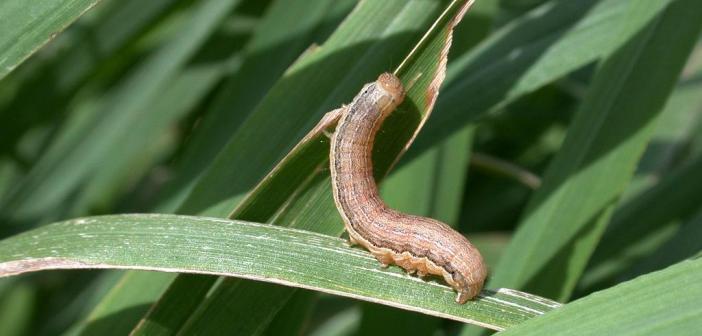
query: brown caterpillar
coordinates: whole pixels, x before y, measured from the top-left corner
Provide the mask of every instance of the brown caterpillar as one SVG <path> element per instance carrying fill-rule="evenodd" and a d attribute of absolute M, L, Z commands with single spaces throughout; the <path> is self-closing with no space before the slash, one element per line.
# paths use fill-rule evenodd
<path fill-rule="evenodd" d="M 461 304 L 476 296 L 481 290 L 487 274 L 487 270 L 480 253 L 465 237 L 442 222 L 429 218 L 405 214 L 389 208 L 380 198 L 373 174 L 371 155 L 375 136 L 383 121 L 404 99 L 405 91 L 399 79 L 391 73 L 384 73 L 374 82 L 366 84 L 351 104 L 338 110 L 341 117 L 331 141 L 330 164 L 333 194 L 336 205 L 343 219 L 352 244 L 359 244 L 368 249 L 382 265 L 396 264 L 411 273 L 417 272 L 421 276 L 432 274 L 442 276 L 458 293 L 456 301 Z"/>

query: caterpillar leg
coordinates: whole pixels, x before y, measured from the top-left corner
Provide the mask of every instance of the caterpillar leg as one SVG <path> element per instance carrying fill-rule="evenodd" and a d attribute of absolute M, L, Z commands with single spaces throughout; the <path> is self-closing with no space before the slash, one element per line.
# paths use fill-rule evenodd
<path fill-rule="evenodd" d="M 320 132 L 330 139 L 331 139 L 333 135 L 333 131 L 330 131 L 330 128 L 336 124 L 346 110 L 347 108 L 345 105 L 341 107 L 326 113 L 319 122 L 310 133 L 311 134 Z"/>
<path fill-rule="evenodd" d="M 376 254 L 375 257 L 381 265 L 382 268 L 386 268 L 391 264 L 393 260 L 392 259 L 389 255 L 381 254 Z"/>

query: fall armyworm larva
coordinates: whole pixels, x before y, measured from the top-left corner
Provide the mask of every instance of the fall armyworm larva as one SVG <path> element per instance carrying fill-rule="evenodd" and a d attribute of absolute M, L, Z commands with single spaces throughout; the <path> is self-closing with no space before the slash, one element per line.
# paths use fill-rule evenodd
<path fill-rule="evenodd" d="M 461 304 L 476 296 L 481 290 L 487 274 L 487 270 L 480 252 L 462 235 L 438 220 L 405 214 L 389 208 L 380 198 L 373 175 L 372 152 L 375 135 L 386 116 L 402 103 L 405 93 L 400 80 L 392 74 L 384 73 L 374 82 L 366 84 L 351 104 L 340 109 L 341 116 L 331 141 L 330 164 L 334 200 L 344 222 L 352 244 L 359 244 L 369 250 L 383 266 L 394 263 L 411 273 L 417 272 L 421 276 L 432 274 L 442 276 L 458 293 L 456 301 Z"/>

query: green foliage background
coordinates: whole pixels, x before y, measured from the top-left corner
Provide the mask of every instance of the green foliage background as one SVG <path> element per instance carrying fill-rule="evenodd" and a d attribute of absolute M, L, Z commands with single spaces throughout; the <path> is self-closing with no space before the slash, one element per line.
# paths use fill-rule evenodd
<path fill-rule="evenodd" d="M 700 44 L 702 2 L 695 0 L 478 0 L 455 31 L 446 77 L 434 109 L 415 142 L 381 184 L 384 199 L 394 208 L 443 220 L 469 236 L 485 255 L 492 274 L 483 298 L 462 307 L 451 302 L 452 292 L 438 281 L 419 282 L 393 267 L 381 273 L 365 252 L 342 245 L 340 220 L 330 199 L 324 135 L 294 147 L 326 111 L 348 102 L 363 84 L 398 66 L 434 22 L 446 29 L 440 13 L 454 10 L 465 1 L 417 0 L 155 0 L 81 0 L 37 1 L 7 0 L 0 3 L 0 235 L 0 272 L 7 272 L 9 263 L 28 258 L 67 257 L 118 267 L 235 275 L 239 277 L 110 270 L 41 272 L 0 279 L 0 335 L 109 334 L 305 334 L 318 335 L 415 334 L 480 335 L 485 329 L 457 322 L 469 320 L 517 334 L 694 334 L 702 319 L 702 220 L 702 62 Z M 383 176 L 427 112 L 421 107 L 443 34 L 432 34 L 417 58 L 398 73 L 405 82 L 423 72 L 411 98 L 418 106 L 397 111 L 379 136 L 375 157 L 378 178 Z M 64 219 L 126 213 L 174 213 L 200 216 L 97 216 L 80 232 Z M 494 290 L 500 287 L 517 289 L 566 304 L 558 309 L 537 297 L 521 298 Z M 215 222 L 202 216 L 244 220 Z M 284 228 L 263 227 L 249 222 L 276 224 Z"/>

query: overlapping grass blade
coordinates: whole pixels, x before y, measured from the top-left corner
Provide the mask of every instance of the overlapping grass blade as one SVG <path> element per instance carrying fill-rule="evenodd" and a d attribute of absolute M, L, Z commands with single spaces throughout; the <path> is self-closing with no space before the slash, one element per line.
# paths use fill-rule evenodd
<path fill-rule="evenodd" d="M 684 71 L 684 77 L 677 86 L 663 112 L 654 137 L 639 165 L 637 176 L 626 192 L 626 197 L 613 216 L 612 222 L 605 233 L 593 256 L 587 271 L 579 284 L 579 291 L 586 293 L 614 283 L 635 264 L 644 262 L 673 235 L 677 235 L 676 231 L 689 220 L 702 202 L 702 187 L 699 172 L 702 168 L 702 160 L 699 155 L 689 150 L 696 128 L 702 117 L 699 112 L 702 105 L 702 83 L 696 79 L 702 74 L 699 63 L 693 57 Z"/>
<path fill-rule="evenodd" d="M 327 320 L 321 325 L 314 329 L 308 334 L 311 336 L 346 336 L 355 335 L 358 328 L 360 318 L 361 318 L 359 309 L 356 306 L 342 311 Z"/>
<path fill-rule="evenodd" d="M 648 258 L 643 258 L 621 273 L 619 277 L 621 281 L 632 279 L 638 276 L 659 270 L 686 259 L 694 256 L 702 252 L 702 241 L 698 238 L 702 236 L 702 211 L 698 211 L 691 219 L 684 222 L 670 239 L 650 253 Z"/>
<path fill-rule="evenodd" d="M 109 165 L 103 166 L 89 178 L 83 190 L 74 202 L 72 216 L 79 215 L 92 208 L 105 208 L 110 204 L 114 204 L 116 195 L 122 195 L 122 188 L 126 185 L 131 185 L 134 179 L 143 176 L 161 157 L 160 153 L 169 153 L 163 149 L 171 146 L 173 141 L 162 134 L 168 134 L 168 128 L 172 126 L 196 107 L 216 85 L 223 75 L 227 73 L 228 60 L 210 62 L 206 64 L 195 64 L 187 66 L 178 73 L 160 94 L 160 98 L 147 105 L 145 110 L 155 118 L 141 118 L 138 124 L 130 128 L 131 135 L 122 141 L 109 154 L 121 158 L 117 162 L 113 162 Z"/>
<path fill-rule="evenodd" d="M 70 335 L 123 335 L 129 333 L 133 326 L 123 321 L 136 321 L 146 313 L 155 299 L 167 289 L 169 283 L 177 276 L 173 273 L 151 272 L 127 272 L 118 282 L 83 319 L 74 324 L 65 334 Z M 129 286 L 125 290 L 124 286 Z"/>
<path fill-rule="evenodd" d="M 655 186 L 630 199 L 617 210 L 612 219 L 611 223 L 594 253 L 586 274 L 580 284 L 581 290 L 588 291 L 614 285 L 617 274 L 624 271 L 643 258 L 649 257 L 655 248 L 671 238 L 682 224 L 699 209 L 702 202 L 702 157 L 697 157 L 664 178 Z"/>
<path fill-rule="evenodd" d="M 670 6 L 661 16 L 649 24 L 607 60 L 599 70 L 578 114 L 570 127 L 564 144 L 546 173 L 544 184 L 533 197 L 527 212 L 504 257 L 494 273 L 494 285 L 526 289 L 546 296 L 563 300 L 568 298 L 598 241 L 617 200 L 630 180 L 639 158 L 650 138 L 657 118 L 682 69 L 702 27 L 702 22 L 687 16 L 702 10 L 702 3 L 693 1 L 679 1 Z M 647 13 L 658 5 L 645 2 L 631 3 L 630 12 L 632 19 L 641 11 Z M 630 24 L 638 27 L 640 22 L 634 20 Z M 634 30 L 631 26 L 624 25 L 624 30 Z M 648 80 L 652 75 L 657 79 L 655 83 Z M 669 36 L 677 36 L 673 43 Z"/>
<path fill-rule="evenodd" d="M 691 56 L 680 80 L 661 115 L 657 128 L 649 146 L 646 151 L 637 170 L 637 175 L 625 196 L 632 197 L 637 195 L 644 189 L 654 185 L 671 170 L 694 157 L 694 153 L 689 152 L 688 147 L 696 131 L 696 127 L 702 120 L 702 116 L 699 112 L 702 108 L 702 82 L 698 79 L 702 74 L 702 65 Z M 691 55 L 697 55 L 702 51 L 702 46 L 698 45 Z"/>
<path fill-rule="evenodd" d="M 6 78 L 2 79 L 2 91 L 14 90 L 9 88 L 17 84 L 16 93 L 7 103 L 0 100 L 0 153 L 11 153 L 21 137 L 34 128 L 45 124 L 66 113 L 67 106 L 79 88 L 90 76 L 94 76 L 105 63 L 142 33 L 147 27 L 174 7 L 176 0 L 156 0 L 145 3 L 139 0 L 128 1 L 105 1 L 82 17 L 77 26 L 72 28 L 61 34 L 46 48 Z M 47 54 L 53 57 L 40 57 Z M 120 63 L 126 63 L 123 58 Z"/>
<path fill-rule="evenodd" d="M 199 126 L 188 143 L 187 148 L 176 171 L 176 177 L 162 192 L 158 212 L 175 212 L 197 183 L 199 177 L 259 103 L 276 81 L 285 71 L 303 52 L 307 48 L 324 40 L 328 34 L 326 25 L 336 25 L 348 12 L 354 4 L 353 0 L 334 1 L 318 0 L 306 1 L 281 0 L 272 2 L 244 50 L 242 63 L 239 71 L 228 78 L 223 87 L 217 94 Z"/>
<path fill-rule="evenodd" d="M 37 291 L 27 284 L 3 282 L 6 284 L 12 286 L 12 290 L 8 290 L 4 287 L 0 292 L 0 324 L 4 326 L 3 334 L 9 336 L 19 336 L 28 334 L 31 329 L 33 301 L 36 300 Z"/>
<path fill-rule="evenodd" d="M 571 72 L 611 53 L 666 7 L 670 0 L 601 0 L 567 1 L 552 0 L 538 7 L 501 28 L 474 49 L 453 61 L 447 74 L 446 87 L 437 104 L 437 111 L 431 122 L 417 140 L 415 147 L 409 155 L 415 155 L 471 122 Z M 646 9 L 632 14 L 630 7 L 641 3 L 647 3 Z M 629 28 L 622 26 L 624 22 L 630 22 Z"/>
<path fill-rule="evenodd" d="M 97 109 L 101 107 L 107 109 L 95 123 L 73 135 L 72 139 L 66 143 L 58 143 L 45 154 L 16 188 L 2 199 L 1 207 L 8 212 L 7 216 L 20 221 L 35 220 L 49 210 L 58 207 L 65 199 L 95 168 L 105 163 L 115 148 L 122 148 L 123 139 L 136 137 L 132 132 L 135 123 L 143 122 L 145 117 L 157 119 L 152 125 L 162 126 L 159 118 L 170 120 L 170 114 L 145 114 L 144 110 L 157 98 L 161 91 L 203 44 L 219 23 L 239 1 L 227 0 L 225 1 L 211 1 L 198 4 L 188 22 L 182 28 L 183 33 L 170 43 L 164 46 L 123 81 L 104 105 L 87 107 Z M 148 137 L 152 135 L 147 131 L 140 136 Z M 86 137 L 92 141 L 84 141 Z"/>

